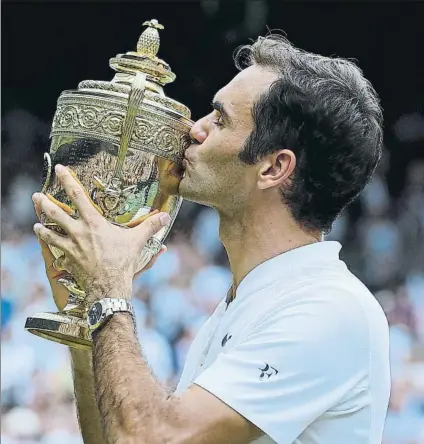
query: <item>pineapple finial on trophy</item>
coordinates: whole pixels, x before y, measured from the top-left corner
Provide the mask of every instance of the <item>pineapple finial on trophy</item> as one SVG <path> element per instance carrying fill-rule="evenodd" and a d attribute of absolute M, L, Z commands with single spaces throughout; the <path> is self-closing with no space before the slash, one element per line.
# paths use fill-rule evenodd
<path fill-rule="evenodd" d="M 137 53 L 141 54 L 150 58 L 156 58 L 157 54 L 159 50 L 160 43 L 160 39 L 158 29 L 164 29 L 164 26 L 158 23 L 157 19 L 151 19 L 153 20 L 143 22 L 143 25 L 147 25 L 149 27 L 144 30 L 139 39 L 137 45 Z"/>
<path fill-rule="evenodd" d="M 164 26 L 158 23 L 157 19 L 153 19 L 142 24 L 148 27 L 140 35 L 135 51 L 129 51 L 125 54 L 118 54 L 109 61 L 110 67 L 116 71 L 117 73 L 111 83 L 119 83 L 132 84 L 133 76 L 138 72 L 143 72 L 148 76 L 147 81 L 147 89 L 154 91 L 160 95 L 164 95 L 162 88 L 164 85 L 174 81 L 176 76 L 171 70 L 168 64 L 157 56 L 160 45 L 159 29 L 164 29 Z"/>

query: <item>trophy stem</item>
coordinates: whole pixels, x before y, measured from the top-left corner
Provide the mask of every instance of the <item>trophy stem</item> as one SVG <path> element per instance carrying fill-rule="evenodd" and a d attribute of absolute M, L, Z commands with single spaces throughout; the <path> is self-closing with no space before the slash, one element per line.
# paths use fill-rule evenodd
<path fill-rule="evenodd" d="M 70 292 L 67 305 L 62 311 L 55 313 L 45 312 L 41 312 L 27 318 L 25 325 L 25 329 L 31 333 L 40 337 L 77 349 L 88 350 L 92 350 L 92 343 L 89 330 L 87 324 L 87 313 L 89 308 L 84 299 L 85 294 L 72 277 L 58 279 Z M 139 268 L 141 269 L 149 262 L 152 257 L 160 251 L 161 246 L 161 242 L 154 238 L 150 238 L 145 248 L 141 253 Z"/>

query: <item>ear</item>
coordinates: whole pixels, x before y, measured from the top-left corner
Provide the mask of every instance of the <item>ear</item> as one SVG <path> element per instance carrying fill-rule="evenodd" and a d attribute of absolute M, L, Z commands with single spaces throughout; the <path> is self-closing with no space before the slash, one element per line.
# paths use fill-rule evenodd
<path fill-rule="evenodd" d="M 258 174 L 258 185 L 259 189 L 264 190 L 270 188 L 280 188 L 283 184 L 292 174 L 296 165 L 296 155 L 290 150 L 284 149 L 271 154 L 263 158 L 260 163 L 260 168 Z"/>

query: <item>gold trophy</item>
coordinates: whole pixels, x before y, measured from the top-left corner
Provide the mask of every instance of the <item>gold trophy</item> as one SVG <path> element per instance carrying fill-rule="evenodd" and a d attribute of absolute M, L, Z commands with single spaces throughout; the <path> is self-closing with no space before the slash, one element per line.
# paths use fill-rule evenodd
<path fill-rule="evenodd" d="M 178 213 L 182 200 L 178 193 L 178 186 L 183 173 L 182 162 L 185 150 L 190 143 L 189 131 L 193 123 L 190 119 L 190 110 L 180 103 L 164 95 L 163 86 L 175 80 L 175 76 L 167 63 L 157 57 L 160 43 L 158 30 L 164 28 L 154 19 L 144 23 L 147 27 L 139 38 L 136 51 L 118 55 L 109 61 L 110 67 L 117 72 L 110 82 L 89 80 L 80 82 L 77 90 L 66 90 L 60 95 L 52 124 L 50 153 L 45 153 L 42 192 L 46 194 L 73 217 L 77 218 L 78 214 L 55 176 L 54 166 L 59 163 L 69 167 L 81 184 L 97 210 L 112 223 L 125 227 L 134 227 L 154 213 L 165 210 L 171 217 L 171 222 L 150 240 L 141 253 L 139 269 L 141 270 L 160 249 Z M 38 313 L 26 320 L 25 328 L 31 333 L 75 348 L 86 349 L 92 348 L 86 320 L 87 306 L 84 293 L 70 274 L 58 280 L 70 291 L 67 306 L 59 313 Z M 42 214 L 39 220 L 46 226 L 61 233 L 61 228 L 50 221 Z M 62 250 L 49 246 L 56 259 L 63 255 Z"/>

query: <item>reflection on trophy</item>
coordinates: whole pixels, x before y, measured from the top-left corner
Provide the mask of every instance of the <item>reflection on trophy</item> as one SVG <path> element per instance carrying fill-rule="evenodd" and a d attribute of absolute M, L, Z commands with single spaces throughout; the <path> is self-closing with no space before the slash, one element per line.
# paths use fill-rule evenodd
<path fill-rule="evenodd" d="M 192 125 L 189 108 L 165 96 L 162 86 L 176 79 L 168 64 L 157 57 L 159 46 L 159 30 L 164 28 L 155 20 L 143 23 L 149 27 L 141 34 L 136 51 L 118 55 L 110 60 L 109 65 L 117 72 L 112 81 L 82 81 L 76 90 L 66 90 L 60 95 L 52 126 L 50 153 L 45 153 L 42 191 L 73 217 L 78 218 L 78 213 L 55 177 L 54 166 L 59 163 L 69 167 L 81 184 L 96 209 L 112 223 L 129 228 L 139 224 L 153 213 L 164 210 L 171 215 L 171 223 L 150 239 L 140 255 L 140 270 L 158 253 L 178 213 L 182 200 L 178 193 L 178 186 L 182 176 L 181 164 L 185 150 L 190 142 L 188 133 Z M 84 290 L 80 288 L 72 276 L 68 274 L 59 280 L 70 292 L 67 306 L 60 313 L 39 313 L 27 319 L 25 328 L 34 334 L 72 347 L 86 349 L 91 347 L 86 321 L 87 308 Z M 46 226 L 59 232 L 61 228 L 52 223 L 42 214 L 39 220 Z M 62 250 L 49 246 L 56 259 L 63 255 Z"/>

